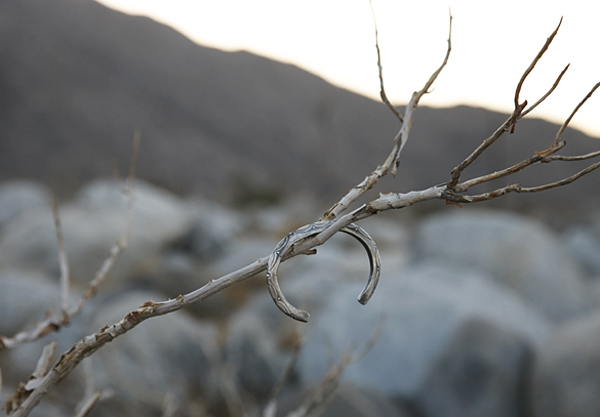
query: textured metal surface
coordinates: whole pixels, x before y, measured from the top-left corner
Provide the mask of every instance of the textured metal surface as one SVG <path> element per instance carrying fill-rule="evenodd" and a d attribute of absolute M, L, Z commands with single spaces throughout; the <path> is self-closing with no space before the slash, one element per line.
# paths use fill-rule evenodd
<path fill-rule="evenodd" d="M 285 236 L 277 245 L 269 258 L 266 275 L 267 281 L 267 286 L 270 294 L 278 308 L 284 313 L 294 319 L 303 322 L 307 322 L 310 317 L 309 313 L 295 307 L 289 303 L 283 294 L 279 285 L 277 274 L 278 268 L 284 254 L 289 250 L 292 245 L 301 240 L 319 233 L 323 231 L 330 225 L 331 221 L 320 221 L 299 228 Z M 353 237 L 359 241 L 367 252 L 370 265 L 370 272 L 368 280 L 365 287 L 359 295 L 358 300 L 361 304 L 366 304 L 372 295 L 378 283 L 381 269 L 381 262 L 378 249 L 374 241 L 366 231 L 355 224 L 350 224 L 340 230 Z"/>

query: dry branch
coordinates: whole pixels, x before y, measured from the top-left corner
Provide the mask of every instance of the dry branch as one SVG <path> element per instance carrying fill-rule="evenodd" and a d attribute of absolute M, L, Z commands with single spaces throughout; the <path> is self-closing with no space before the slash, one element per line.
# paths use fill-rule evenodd
<path fill-rule="evenodd" d="M 560 75 L 551 90 L 526 111 L 527 102 L 519 103 L 519 94 L 524 81 L 550 44 L 558 29 L 556 29 L 521 78 L 515 93 L 515 109 L 511 116 L 488 138 L 452 171 L 450 181 L 421 190 L 404 193 L 386 193 L 348 213 L 342 214 L 359 197 L 373 186 L 383 176 L 390 172 L 394 174 L 397 170 L 400 154 L 409 136 L 413 113 L 423 95 L 427 93 L 436 79 L 447 63 L 451 49 L 451 25 L 452 19 L 450 15 L 450 31 L 446 55 L 442 64 L 432 75 L 421 90 L 414 92 L 404 112 L 402 127 L 395 138 L 392 151 L 384 163 L 375 170 L 324 214 L 324 219 L 333 220 L 321 232 L 298 242 L 284 255 L 283 260 L 300 254 L 309 253 L 349 224 L 366 218 L 385 210 L 399 209 L 428 200 L 439 199 L 457 203 L 483 201 L 513 192 L 536 192 L 568 184 L 600 167 L 600 163 L 593 164 L 574 175 L 559 181 L 535 187 L 522 187 L 518 184 L 511 184 L 491 192 L 472 196 L 462 195 L 470 186 L 513 174 L 534 164 L 559 160 L 564 161 L 585 160 L 600 156 L 600 151 L 573 157 L 553 155 L 565 145 L 560 139 L 566 127 L 579 108 L 593 93 L 600 83 L 596 85 L 573 111 L 561 128 L 550 148 L 501 171 L 459 183 L 464 170 L 507 131 L 512 130 L 517 122 L 552 93 L 560 81 L 566 69 Z M 93 354 L 107 343 L 128 332 L 147 319 L 176 311 L 192 303 L 198 302 L 259 273 L 265 271 L 268 257 L 264 257 L 247 266 L 209 282 L 201 288 L 171 300 L 156 302 L 149 301 L 127 315 L 117 323 L 105 326 L 97 332 L 85 337 L 60 357 L 58 361 L 39 382 L 39 386 L 32 391 L 27 392 L 27 396 L 15 411 L 13 416 L 26 416 L 57 383 L 65 377 L 85 358 Z M 332 370 L 324 382 L 319 401 L 323 403 L 330 391 L 328 387 L 339 382 L 339 376 L 349 360 L 346 355 L 336 368 Z M 123 239 L 124 244 L 115 248 L 117 255 L 124 247 L 127 239 Z M 378 62 L 381 77 L 380 58 Z"/>
<path fill-rule="evenodd" d="M 135 174 L 140 142 L 139 134 L 135 134 L 133 145 L 133 149 L 127 186 L 128 206 L 124 231 L 115 245 L 111 248 L 107 257 L 86 289 L 80 296 L 78 300 L 69 306 L 69 269 L 57 203 L 53 198 L 52 208 L 58 244 L 60 272 L 61 300 L 61 307 L 60 312 L 50 311 L 46 313 L 46 317 L 35 325 L 33 329 L 20 332 L 11 337 L 0 336 L 0 350 L 7 348 L 13 348 L 24 343 L 32 342 L 53 332 L 57 331 L 62 327 L 67 326 L 73 318 L 79 314 L 87 302 L 96 292 L 100 284 L 105 280 L 121 253 L 125 250 L 129 237 L 133 219 Z"/>
<path fill-rule="evenodd" d="M 535 66 L 547 50 L 557 33 L 562 22 L 562 17 L 559 24 L 549 37 L 532 62 L 522 75 L 515 91 L 515 109 L 508 119 L 489 137 L 485 140 L 464 160 L 451 171 L 451 178 L 447 185 L 448 190 L 445 194 L 447 201 L 458 202 L 477 202 L 499 197 L 510 192 L 536 192 L 534 191 L 522 191 L 526 189 L 515 184 L 511 184 L 491 192 L 469 197 L 465 196 L 458 196 L 459 193 L 467 191 L 469 187 L 513 174 L 524 169 L 533 164 L 543 162 L 550 162 L 556 159 L 551 156 L 564 147 L 566 142 L 561 141 L 563 133 L 576 113 L 591 96 L 600 85 L 600 83 L 596 84 L 578 105 L 574 109 L 558 131 L 554 141 L 549 148 L 536 154 L 531 157 L 503 170 L 488 174 L 460 183 L 460 178 L 464 170 L 470 165 L 498 139 L 507 131 L 513 132 L 518 121 L 549 97 L 559 84 L 569 65 L 564 68 L 549 91 L 543 95 L 540 99 L 526 110 L 527 102 L 519 103 L 519 95 L 524 82 Z M 569 183 L 591 171 L 584 170 L 585 172 L 565 184 L 554 183 L 551 188 Z M 527 188 L 527 190 L 541 191 L 549 188 L 540 187 Z M 597 155 L 590 154 L 589 159 Z M 575 159 L 561 159 L 565 160 L 577 160 Z"/>
<path fill-rule="evenodd" d="M 490 192 L 468 196 L 459 194 L 466 192 L 470 187 L 514 174 L 536 163 L 548 163 L 559 160 L 564 161 L 578 161 L 591 159 L 600 155 L 600 151 L 589 153 L 585 155 L 575 156 L 563 156 L 554 154 L 566 146 L 566 142 L 561 140 L 563 134 L 572 119 L 577 112 L 600 86 L 598 82 L 578 104 L 561 126 L 550 148 L 540 152 L 536 152 L 533 156 L 505 169 L 468 180 L 450 187 L 450 182 L 447 190 L 444 194 L 447 201 L 451 201 L 457 203 L 466 203 L 479 202 L 494 199 L 512 192 L 521 193 L 530 193 L 543 191 L 572 183 L 574 181 L 598 168 L 598 164 L 593 164 L 573 175 L 564 179 L 550 183 L 531 187 L 523 187 L 519 184 L 509 184 L 506 186 Z M 501 128 L 507 126 L 506 122 Z"/>
<path fill-rule="evenodd" d="M 406 143 L 411 129 L 413 113 L 418 106 L 420 100 L 429 90 L 447 63 L 450 55 L 451 49 L 452 15 L 449 15 L 449 33 L 447 43 L 447 52 L 441 65 L 430 77 L 421 90 L 415 91 L 405 109 L 404 116 L 400 118 L 403 123 L 400 130 L 394 139 L 394 147 L 382 165 L 380 165 L 360 183 L 354 187 L 341 199 L 331 207 L 328 211 L 324 213 L 323 220 L 332 220 L 345 210 L 364 193 L 369 190 L 383 177 L 389 172 L 393 175 L 396 173 L 399 163 L 400 154 Z M 377 28 L 376 31 L 376 46 L 378 54 L 378 64 L 380 72 L 382 99 L 385 94 L 382 76 L 378 41 L 377 38 Z M 395 108 L 390 104 L 387 105 L 396 113 Z"/>

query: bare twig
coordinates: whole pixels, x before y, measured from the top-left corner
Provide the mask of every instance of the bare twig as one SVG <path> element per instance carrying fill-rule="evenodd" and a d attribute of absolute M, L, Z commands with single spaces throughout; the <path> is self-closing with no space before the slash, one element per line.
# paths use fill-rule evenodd
<path fill-rule="evenodd" d="M 53 196 L 52 203 L 52 209 L 57 239 L 59 260 L 60 274 L 61 300 L 61 307 L 63 312 L 67 310 L 69 303 L 69 284 L 70 278 L 69 267 L 65 250 L 63 237 L 57 200 Z"/>
<path fill-rule="evenodd" d="M 98 391 L 93 393 L 90 397 L 85 397 L 87 398 L 78 410 L 75 415 L 75 417 L 84 417 L 88 415 L 96 404 L 101 400 L 102 393 Z"/>
<path fill-rule="evenodd" d="M 216 382 L 216 387 L 219 391 L 228 411 L 228 415 L 234 416 L 238 416 L 255 415 L 247 412 L 247 404 L 243 401 L 243 396 L 238 384 L 236 372 L 237 366 L 231 358 L 224 359 L 218 345 L 207 341 L 200 344 L 202 350 L 209 361 L 212 376 Z"/>
<path fill-rule="evenodd" d="M 394 176 L 398 167 L 401 152 L 407 142 L 409 133 L 411 129 L 413 113 L 418 106 L 419 102 L 423 95 L 427 94 L 432 85 L 448 62 L 451 51 L 452 15 L 449 15 L 449 33 L 447 43 L 448 44 L 446 54 L 442 63 L 438 69 L 432 74 L 421 90 L 414 92 L 405 110 L 402 127 L 394 139 L 394 147 L 382 165 L 380 165 L 360 183 L 354 187 L 341 199 L 330 208 L 322 217 L 323 220 L 332 220 L 338 216 L 350 206 L 353 202 L 370 189 L 384 176 L 389 172 Z"/>
<path fill-rule="evenodd" d="M 506 186 L 490 192 L 474 195 L 456 195 L 450 190 L 443 193 L 443 199 L 457 203 L 475 203 L 494 199 L 513 192 L 518 193 L 532 193 L 544 191 L 554 188 L 570 184 L 583 176 L 592 172 L 600 167 L 600 162 L 597 162 L 571 176 L 561 180 L 537 186 L 529 187 L 523 187 L 519 184 L 509 184 Z"/>
<path fill-rule="evenodd" d="M 32 389 L 38 384 L 35 382 L 46 375 L 56 348 L 56 341 L 52 341 L 47 345 L 43 349 L 42 354 L 38 361 L 35 369 L 32 375 L 26 386 L 27 389 Z"/>
<path fill-rule="evenodd" d="M 547 39 L 545 43 L 534 59 L 530 65 L 525 71 L 522 76 L 517 85 L 515 93 L 514 102 L 515 108 L 514 113 L 520 113 L 519 107 L 522 111 L 522 104 L 519 103 L 519 97 L 522 86 L 525 81 L 527 77 L 532 71 L 537 63 L 545 53 L 552 42 L 558 31 L 562 23 L 562 16 L 557 27 Z M 511 130 L 513 134 L 516 123 L 518 120 L 518 115 L 516 119 L 513 124 Z M 536 103 L 533 107 L 537 106 L 540 103 Z M 562 73 L 559 79 L 562 77 Z M 547 93 L 546 97 L 549 95 Z"/>
<path fill-rule="evenodd" d="M 84 417 L 88 415 L 96 404 L 105 399 L 109 398 L 113 395 L 113 391 L 109 389 L 107 390 L 96 390 L 92 369 L 91 359 L 88 358 L 83 361 L 83 365 L 85 381 L 85 390 L 83 400 L 78 405 L 76 409 L 77 411 L 74 417 Z"/>
<path fill-rule="evenodd" d="M 390 171 L 391 175 L 395 175 L 399 164 L 399 160 L 401 152 L 407 142 L 409 133 L 412 126 L 412 119 L 414 111 L 418 106 L 421 99 L 424 95 L 429 93 L 431 87 L 448 62 L 452 47 L 451 37 L 452 31 L 452 16 L 450 13 L 449 18 L 449 32 L 447 42 L 447 49 L 446 54 L 442 63 L 434 73 L 430 77 L 421 90 L 414 92 L 406 107 L 404 118 L 404 122 L 398 135 L 396 136 L 395 141 L 397 144 L 396 151 L 393 160 L 387 161 L 383 165 L 391 166 Z"/>
<path fill-rule="evenodd" d="M 351 354 L 344 354 L 338 363 L 331 367 L 321 382 L 319 386 L 304 402 L 298 409 L 288 414 L 288 417 L 315 417 L 321 415 L 324 410 L 330 403 L 341 381 L 343 373 L 347 366 L 357 361 L 369 352 L 373 347 L 379 338 L 383 330 L 384 324 L 383 319 L 373 334 L 362 348 L 356 350 Z"/>
<path fill-rule="evenodd" d="M 299 408 L 288 414 L 288 417 L 307 417 L 320 415 L 324 409 L 328 406 L 333 399 L 333 395 L 337 389 L 344 371 L 348 365 L 352 363 L 353 359 L 352 355 L 347 354 L 342 356 L 341 360 L 328 371 L 317 390 L 311 395 L 307 399 Z"/>
<path fill-rule="evenodd" d="M 554 148 L 552 147 L 544 151 L 536 153 L 533 156 L 505 169 L 488 174 L 465 181 L 452 188 L 454 192 L 466 192 L 470 187 L 497 179 L 514 174 L 536 163 L 544 162 L 548 162 L 547 158 L 554 153 L 563 148 L 566 144 L 565 142 L 561 142 L 558 146 Z"/>
<path fill-rule="evenodd" d="M 269 397 L 269 399 L 263 413 L 263 417 L 276 417 L 277 407 L 277 400 L 281 390 L 289 378 L 297 363 L 301 349 L 303 345 L 301 335 L 296 333 L 289 363 L 279 377 L 274 386 Z"/>
<path fill-rule="evenodd" d="M 36 389 L 40 386 L 43 379 L 47 374 L 56 348 L 56 341 L 53 341 L 45 346 L 33 372 L 26 383 L 20 383 L 15 394 L 9 396 L 3 407 L 7 414 L 11 414 L 15 410 L 19 408 L 21 404 L 29 395 L 29 393 Z"/>
<path fill-rule="evenodd" d="M 523 193 L 526 192 L 538 192 L 569 184 L 582 176 L 587 174 L 593 171 L 597 168 L 594 164 L 572 176 L 556 182 L 533 187 L 523 187 L 518 184 L 510 184 L 491 192 L 470 196 L 458 196 L 458 193 L 466 192 L 472 186 L 484 183 L 503 177 L 511 175 L 532 165 L 538 163 L 547 163 L 558 160 L 567 161 L 576 161 L 585 160 L 600 156 L 600 151 L 594 152 L 579 156 L 562 156 L 554 154 L 563 148 L 567 144 L 560 139 L 566 128 L 576 113 L 600 86 L 598 82 L 574 109 L 569 116 L 561 126 L 551 147 L 541 152 L 537 152 L 531 157 L 505 169 L 468 180 L 449 188 L 449 192 L 445 193 L 449 196 L 448 201 L 467 203 L 484 201 L 497 198 L 511 192 Z"/>
<path fill-rule="evenodd" d="M 556 35 L 562 22 L 562 17 L 560 23 L 547 40 L 532 62 L 523 74 L 516 88 L 514 101 L 515 107 L 514 111 L 506 121 L 489 137 L 481 144 L 464 160 L 456 167 L 451 171 L 451 178 L 447 185 L 449 189 L 454 189 L 460 180 L 463 171 L 499 138 L 507 131 L 513 133 L 517 122 L 526 114 L 535 108 L 551 94 L 557 86 L 569 66 L 564 69 L 559 76 L 550 90 L 528 110 L 523 112 L 527 105 L 527 100 L 519 104 L 519 97 L 522 86 L 526 79 L 545 52 Z"/>
<path fill-rule="evenodd" d="M 230 362 L 224 362 L 219 369 L 219 377 L 218 381 L 220 390 L 230 415 L 233 416 L 247 416 L 246 408 L 236 381 L 236 367 Z"/>
<path fill-rule="evenodd" d="M 378 37 L 378 30 L 374 11 L 373 7 L 372 0 L 369 0 L 375 33 L 375 43 L 377 55 L 377 63 L 379 72 L 380 88 L 380 96 L 382 100 L 398 119 L 403 124 L 404 119 L 397 108 L 390 102 L 385 91 L 383 73 L 382 65 L 381 56 Z"/>
<path fill-rule="evenodd" d="M 491 136 L 486 139 L 464 160 L 456 167 L 451 171 L 451 179 L 447 184 L 448 189 L 454 189 L 459 181 L 463 171 L 469 166 L 487 149 L 501 136 L 508 130 L 518 116 L 519 111 L 517 111 L 506 120 Z"/>
<path fill-rule="evenodd" d="M 120 255 L 125 249 L 127 245 L 133 220 L 135 176 L 135 172 L 139 151 L 140 141 L 139 132 L 134 137 L 133 148 L 129 176 L 127 182 L 128 208 L 126 217 L 125 228 L 117 243 L 111 248 L 107 257 L 86 289 L 81 295 L 77 302 L 68 307 L 69 277 L 69 270 L 57 205 L 55 199 L 53 203 L 53 211 L 58 243 L 61 278 L 61 308 L 60 312 L 49 311 L 45 319 L 37 323 L 33 329 L 20 332 L 11 337 L 0 336 L 0 350 L 7 348 L 13 348 L 22 344 L 34 341 L 50 333 L 57 331 L 62 327 L 68 325 L 72 319 L 79 314 L 89 298 L 95 294 L 99 286 L 106 278 Z"/>
<path fill-rule="evenodd" d="M 600 86 L 600 82 L 593 86 L 593 87 L 590 91 L 581 101 L 574 109 L 572 112 L 562 125 L 557 134 L 553 146 L 556 146 L 560 142 L 562 135 L 572 119 L 577 112 L 584 104 L 593 94 Z"/>
<path fill-rule="evenodd" d="M 535 108 L 549 97 L 559 84 L 562 78 L 571 65 L 567 64 L 565 68 L 561 72 L 550 89 L 535 103 L 528 108 L 522 112 L 518 119 L 525 117 L 529 113 L 535 109 Z"/>
<path fill-rule="evenodd" d="M 576 156 L 570 156 L 554 155 L 543 159 L 547 159 L 549 161 L 543 161 L 545 162 L 554 161 L 552 160 L 563 161 L 580 161 L 594 158 L 600 156 L 600 151 L 595 151 L 597 152 L 592 152 L 587 154 Z"/>
<path fill-rule="evenodd" d="M 179 407 L 175 395 L 169 390 L 165 395 L 162 406 L 162 417 L 174 417 L 177 412 Z"/>
<path fill-rule="evenodd" d="M 530 187 L 522 187 L 520 191 L 522 193 L 532 193 L 537 192 L 544 191 L 561 186 L 567 185 L 575 181 L 583 176 L 588 174 L 599 168 L 600 168 L 600 162 L 598 162 L 593 164 L 571 176 L 558 181 L 538 186 Z"/>

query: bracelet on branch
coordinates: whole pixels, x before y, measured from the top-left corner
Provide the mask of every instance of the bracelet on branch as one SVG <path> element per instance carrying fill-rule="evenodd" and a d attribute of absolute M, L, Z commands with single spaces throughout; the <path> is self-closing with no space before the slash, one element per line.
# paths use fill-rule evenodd
<path fill-rule="evenodd" d="M 117 323 L 104 327 L 94 334 L 85 337 L 64 354 L 38 381 L 34 389 L 22 393 L 17 401 L 13 402 L 13 416 L 26 416 L 57 383 L 65 377 L 85 358 L 93 354 L 108 342 L 125 334 L 147 319 L 176 311 L 192 303 L 198 302 L 268 269 L 271 258 L 280 262 L 300 254 L 314 253 L 314 248 L 321 245 L 337 233 L 352 224 L 386 210 L 399 209 L 429 200 L 437 199 L 456 204 L 479 202 L 497 198 L 512 192 L 523 193 L 538 192 L 569 184 L 600 167 L 600 162 L 594 163 L 575 174 L 558 181 L 527 187 L 510 183 L 493 191 L 474 195 L 465 194 L 471 187 L 501 178 L 508 177 L 535 164 L 559 161 L 578 161 L 589 160 L 600 156 L 600 151 L 576 156 L 563 156 L 556 153 L 566 146 L 561 137 L 575 114 L 600 85 L 596 84 L 565 121 L 557 133 L 549 148 L 500 171 L 461 181 L 464 171 L 485 151 L 506 132 L 512 132 L 519 121 L 550 96 L 557 87 L 569 66 L 565 67 L 547 93 L 528 108 L 526 99 L 522 104 L 519 99 L 522 85 L 537 63 L 548 49 L 560 26 L 555 29 L 533 61 L 523 74 L 515 90 L 515 109 L 508 119 L 451 172 L 449 181 L 421 190 L 404 193 L 383 193 L 377 198 L 345 214 L 351 205 L 389 172 L 396 175 L 401 153 L 409 137 L 413 115 L 422 97 L 429 92 L 431 87 L 448 62 L 451 50 L 451 29 L 452 17 L 451 15 L 447 49 L 443 62 L 431 76 L 421 90 L 413 92 L 402 116 L 389 101 L 384 88 L 381 59 L 376 26 L 375 31 L 376 47 L 382 100 L 403 124 L 395 137 L 392 150 L 384 162 L 332 206 L 314 226 L 328 220 L 326 227 L 319 227 L 315 234 L 300 235 L 300 229 L 290 233 L 296 237 L 302 236 L 283 250 L 279 245 L 271 256 L 262 258 L 249 265 L 209 282 L 201 288 L 173 299 L 160 302 L 149 301 L 127 315 Z M 367 287 L 374 289 L 377 281 L 373 276 Z M 373 242 L 370 254 L 371 261 L 376 250 Z M 125 247 L 120 246 L 114 251 L 118 253 Z M 378 261 L 373 262 L 378 272 L 379 266 Z"/>

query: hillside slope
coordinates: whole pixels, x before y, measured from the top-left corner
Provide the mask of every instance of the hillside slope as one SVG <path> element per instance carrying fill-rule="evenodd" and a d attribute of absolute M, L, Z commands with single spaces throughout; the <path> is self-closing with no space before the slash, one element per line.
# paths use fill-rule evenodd
<path fill-rule="evenodd" d="M 199 46 L 172 29 L 146 18 L 125 15 L 88 0 L 3 0 L 0 5 L 0 98 L 0 178 L 31 177 L 43 180 L 59 192 L 68 193 L 92 177 L 112 175 L 114 161 L 119 159 L 123 173 L 128 159 L 134 129 L 140 129 L 143 139 L 139 176 L 181 193 L 196 192 L 229 202 L 250 186 L 283 194 L 301 189 L 329 201 L 353 186 L 386 157 L 399 124 L 383 104 L 333 86 L 306 71 L 245 52 L 230 53 Z M 447 109 L 422 108 L 416 113 L 410 141 L 405 150 L 399 174 L 385 190 L 404 191 L 446 181 L 450 170 L 502 122 L 506 116 L 482 109 L 459 107 Z M 478 169 L 496 169 L 506 163 L 547 147 L 559 127 L 536 119 L 522 122 L 516 134 L 495 146 Z M 550 196 L 555 205 L 575 195 L 596 198 L 598 178 L 591 176 Z M 598 149 L 599 143 L 574 130 L 565 134 L 572 154 Z M 573 172 L 573 167 L 563 164 L 551 167 L 558 176 Z M 523 180 L 538 184 L 541 177 L 528 175 Z"/>

